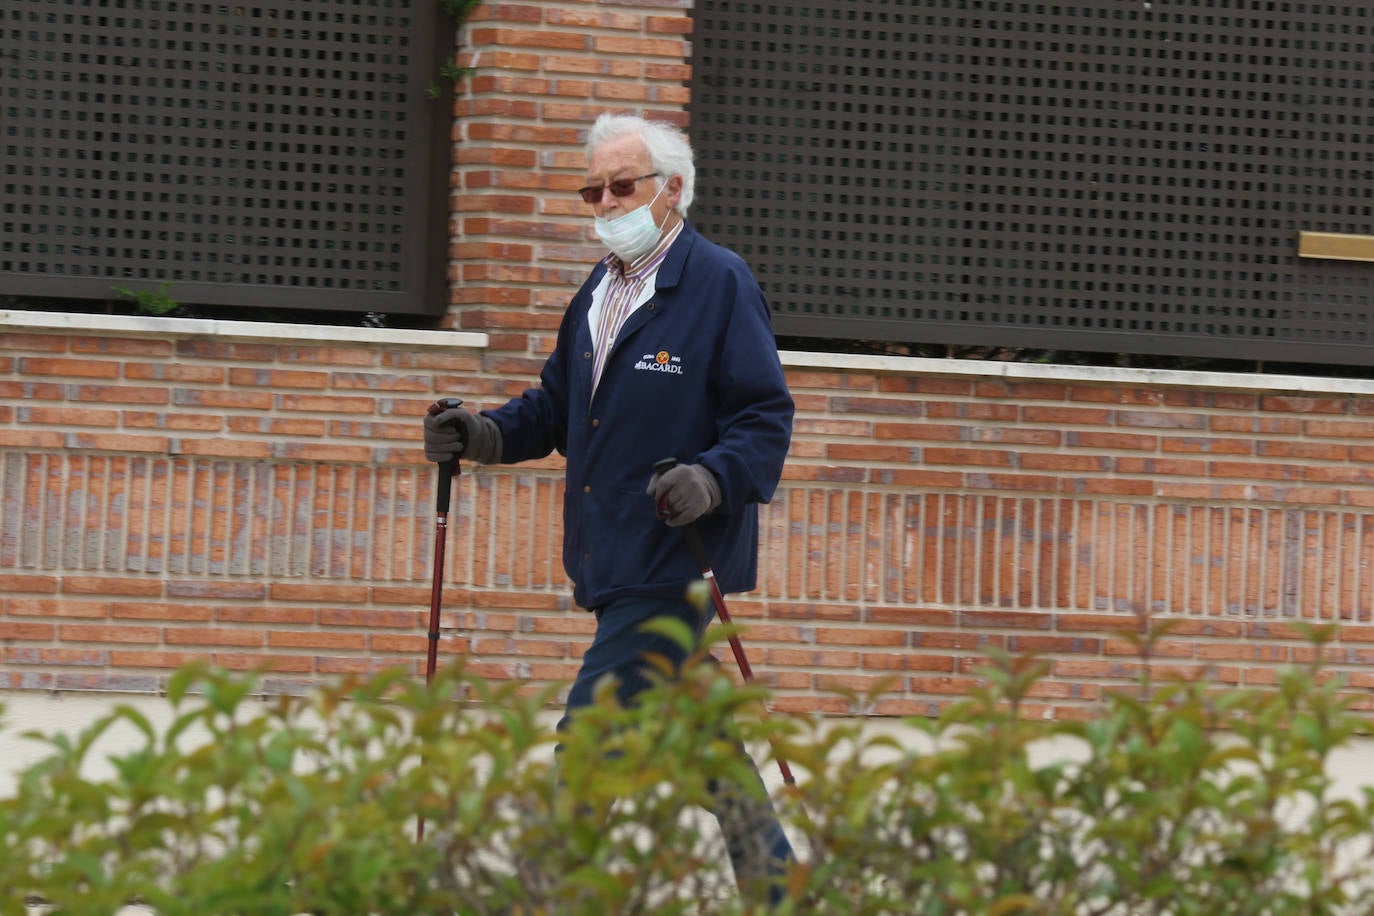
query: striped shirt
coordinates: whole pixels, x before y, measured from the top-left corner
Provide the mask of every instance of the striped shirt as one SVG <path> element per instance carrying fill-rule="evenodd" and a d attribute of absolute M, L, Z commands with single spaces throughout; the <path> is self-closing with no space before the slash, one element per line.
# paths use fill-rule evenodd
<path fill-rule="evenodd" d="M 627 268 L 617 256 L 610 254 L 604 259 L 607 269 L 603 282 L 594 293 L 589 318 L 595 344 L 591 393 L 594 394 L 606 362 L 622 327 L 629 316 L 652 297 L 657 271 L 680 232 L 683 223 L 680 219 L 676 225 L 663 234 L 655 248 Z"/>

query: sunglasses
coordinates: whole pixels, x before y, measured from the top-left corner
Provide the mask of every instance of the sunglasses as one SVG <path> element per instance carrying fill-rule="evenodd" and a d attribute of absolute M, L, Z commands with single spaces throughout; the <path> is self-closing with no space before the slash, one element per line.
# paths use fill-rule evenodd
<path fill-rule="evenodd" d="M 626 197 L 634 192 L 637 182 L 649 178 L 658 177 L 659 173 L 650 173 L 634 178 L 625 178 L 612 181 L 605 185 L 588 186 L 579 189 L 578 193 L 585 202 L 595 204 L 601 200 L 605 189 L 609 188 L 614 197 Z"/>

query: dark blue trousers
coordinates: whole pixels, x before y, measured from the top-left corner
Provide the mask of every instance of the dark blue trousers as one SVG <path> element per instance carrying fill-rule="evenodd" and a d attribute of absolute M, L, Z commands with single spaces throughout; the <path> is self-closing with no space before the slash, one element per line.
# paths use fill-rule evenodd
<path fill-rule="evenodd" d="M 591 704 L 597 682 L 609 673 L 617 677 L 617 697 L 624 706 L 632 703 L 651 683 L 645 657 L 652 653 L 668 659 L 679 669 L 688 654 L 673 640 L 639 629 L 646 621 L 666 615 L 686 621 L 699 641 L 715 613 L 701 615 L 683 599 L 631 598 L 616 601 L 596 611 L 597 629 L 568 696 L 566 713 L 558 728 L 562 728 L 576 709 Z M 780 879 L 795 857 L 755 766 L 748 785 L 712 785 L 712 812 L 718 819 L 738 884 L 752 894 L 760 891 L 773 903 L 780 902 L 785 893 Z M 739 753 L 753 764 L 742 745 Z"/>

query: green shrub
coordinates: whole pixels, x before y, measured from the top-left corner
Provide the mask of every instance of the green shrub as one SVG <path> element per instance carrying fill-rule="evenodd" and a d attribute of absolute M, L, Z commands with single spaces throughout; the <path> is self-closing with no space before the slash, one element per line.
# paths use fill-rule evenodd
<path fill-rule="evenodd" d="M 1286 671 L 1275 689 L 1218 690 L 1204 681 L 1154 682 L 1146 665 L 1138 689 L 1111 694 L 1090 722 L 1031 720 L 1022 708 L 1045 669 L 1042 661 L 993 653 L 981 689 L 935 719 L 903 723 L 917 742 L 881 735 L 861 721 L 759 713 L 765 690 L 737 686 L 710 664 L 691 664 L 683 678 L 658 686 L 632 711 L 618 708 L 608 690 L 565 731 L 555 769 L 549 691 L 483 681 L 455 663 L 426 686 L 399 672 L 321 688 L 307 697 L 262 699 L 257 680 L 196 665 L 177 671 L 168 688 L 173 723 L 160 733 L 133 707 L 119 706 L 79 735 L 38 736 L 50 749 L 0 802 L 0 913 L 16 912 L 29 894 L 67 913 L 109 914 L 138 900 L 165 914 L 648 914 L 752 912 L 732 891 L 729 865 L 712 820 L 699 814 L 711 779 L 728 778 L 743 765 L 718 725 L 729 720 L 748 748 L 779 747 L 800 778 L 777 793 L 781 814 L 801 853 L 784 914 L 1366 914 L 1374 911 L 1370 887 L 1371 793 L 1334 798 L 1327 763 L 1366 724 L 1319 665 Z M 85 776 L 94 743 L 118 722 L 138 728 L 141 746 L 113 758 L 113 776 L 98 781 Z M 1162 629 L 1140 636 L 1143 660 Z M 416 842 L 416 815 L 424 819 L 425 840 Z M 1319 647 L 1332 633 L 1312 632 Z"/>

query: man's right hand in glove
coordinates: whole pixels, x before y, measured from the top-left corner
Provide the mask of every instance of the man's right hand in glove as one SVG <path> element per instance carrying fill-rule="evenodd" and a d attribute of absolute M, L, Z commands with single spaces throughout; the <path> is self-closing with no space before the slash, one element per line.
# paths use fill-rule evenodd
<path fill-rule="evenodd" d="M 460 458 L 482 464 L 491 464 L 500 460 L 502 448 L 502 438 L 499 426 L 490 418 L 473 413 L 461 407 L 446 407 L 439 401 L 429 408 L 424 420 L 424 452 L 427 460 L 444 464 Z"/>

